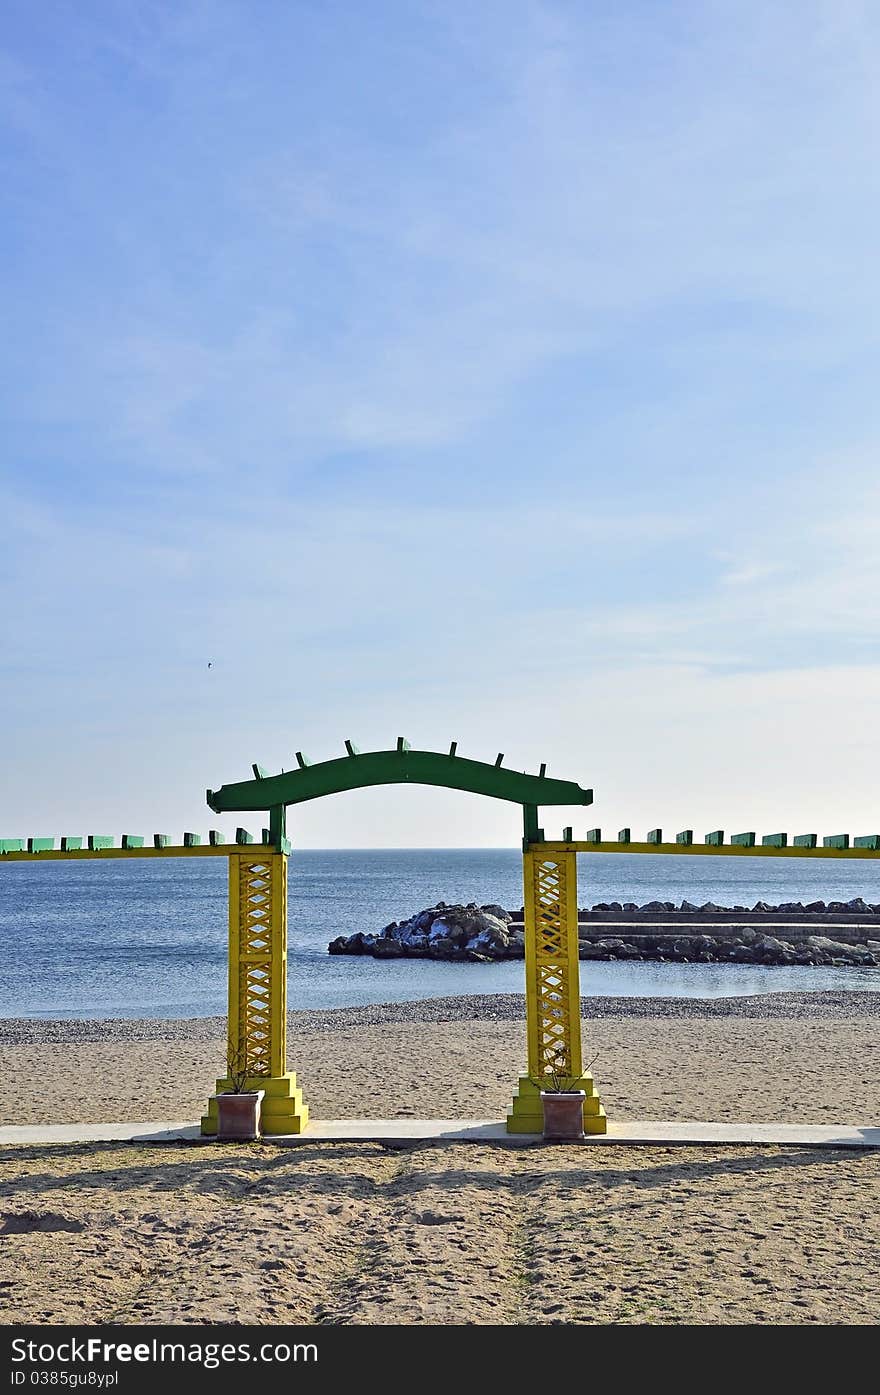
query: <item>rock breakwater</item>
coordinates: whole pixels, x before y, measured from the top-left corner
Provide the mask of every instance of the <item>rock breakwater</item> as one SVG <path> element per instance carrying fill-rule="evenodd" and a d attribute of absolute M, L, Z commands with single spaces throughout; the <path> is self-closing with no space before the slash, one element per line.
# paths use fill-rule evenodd
<path fill-rule="evenodd" d="M 522 923 L 514 930 L 512 914 L 493 903 L 478 907 L 475 903 L 448 905 L 441 900 L 435 906 L 421 911 L 404 922 L 392 922 L 377 934 L 358 932 L 347 937 L 341 936 L 332 941 L 328 947 L 330 954 L 368 954 L 378 958 L 423 957 L 438 959 L 468 959 L 478 961 L 524 957 L 524 936 Z"/>
<path fill-rule="evenodd" d="M 643 960 L 659 962 L 750 963 L 769 965 L 847 965 L 869 967 L 880 965 L 880 908 L 855 897 L 850 902 L 784 902 L 776 906 L 760 901 L 753 907 L 722 907 L 710 902 L 697 906 L 689 902 L 598 903 L 589 911 L 579 911 L 579 957 L 583 960 Z M 361 932 L 335 938 L 328 947 L 330 954 L 369 955 L 376 958 L 425 958 L 482 962 L 525 958 L 523 912 L 510 912 L 495 904 L 447 904 L 441 901 L 401 922 L 393 921 L 377 933 Z M 616 916 L 629 917 L 625 923 L 607 923 Z M 744 923 L 744 918 L 752 917 L 758 923 Z M 658 923 L 667 915 L 671 923 Z M 774 917 L 786 918 L 770 924 Z"/>

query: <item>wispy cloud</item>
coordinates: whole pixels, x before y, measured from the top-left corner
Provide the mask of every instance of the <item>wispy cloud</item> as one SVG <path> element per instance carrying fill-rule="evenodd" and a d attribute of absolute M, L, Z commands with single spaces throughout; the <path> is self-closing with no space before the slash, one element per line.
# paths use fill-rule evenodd
<path fill-rule="evenodd" d="M 63 414 L 76 396 L 81 421 L 159 467 L 169 456 L 231 470 L 250 439 L 276 469 L 317 449 L 408 449 L 458 441 L 479 421 L 499 417 L 518 389 L 544 367 L 580 355 L 585 368 L 639 334 L 671 333 L 670 354 L 680 354 L 691 308 L 700 303 L 710 358 L 731 345 L 723 307 L 739 302 L 764 322 L 750 334 L 745 320 L 737 331 L 740 386 L 748 389 L 748 359 L 834 366 L 876 340 L 877 293 L 873 267 L 877 188 L 869 174 L 878 102 L 864 54 L 878 47 L 876 16 L 859 6 L 834 19 L 824 2 L 789 10 L 703 6 L 653 13 L 623 9 L 589 17 L 565 4 L 504 7 L 505 42 L 496 43 L 503 14 L 492 6 L 471 27 L 428 7 L 423 16 L 440 55 L 432 98 L 449 106 L 413 112 L 413 135 L 399 127 L 385 139 L 373 84 L 337 103 L 313 84 L 272 131 L 266 118 L 278 94 L 259 80 L 268 49 L 249 37 L 235 78 L 228 74 L 229 47 L 243 17 L 236 7 L 187 10 L 179 26 L 160 10 L 131 33 L 121 24 L 100 43 L 139 65 L 158 140 L 180 122 L 176 158 L 146 165 L 140 192 L 122 175 L 127 213 L 102 212 L 113 258 L 153 280 L 152 299 L 107 306 L 73 374 L 54 373 L 49 394 Z M 231 81 L 231 110 L 253 103 L 261 139 L 235 138 L 213 153 L 210 232 L 199 213 L 189 229 L 182 176 L 190 169 L 198 192 L 205 176 L 198 165 L 222 118 L 211 88 L 221 73 Z M 418 61 L 413 45 L 371 35 L 365 61 L 402 83 L 401 100 L 385 95 L 389 118 L 403 123 L 415 78 L 394 66 Z M 44 94 L 50 131 L 90 189 L 103 175 L 85 134 L 66 129 L 63 96 Z M 301 17 L 306 46 L 322 42 L 321 26 Z M 296 27 L 284 25 L 275 40 L 296 43 Z M 170 228 L 159 219 L 158 199 L 169 200 Z M 655 323 L 659 311 L 679 316 L 668 328 Z M 168 238 L 177 233 L 180 253 L 168 256 Z M 75 345 L 62 334 L 62 351 L 69 362 Z M 462 101 L 461 68 L 473 84 Z"/>
<path fill-rule="evenodd" d="M 22 738 L 8 777 L 22 798 L 47 728 L 60 710 L 87 746 L 128 718 L 138 724 L 132 772 L 151 733 L 179 798 L 191 766 L 251 741 L 281 760 L 288 721 L 321 746 L 323 728 L 356 715 L 375 736 L 394 712 L 423 728 L 451 721 L 474 743 L 539 730 L 563 766 L 566 752 L 601 753 L 601 774 L 681 767 L 700 789 L 712 786 L 708 703 L 737 733 L 739 760 L 774 770 L 773 703 L 796 707 L 799 746 L 845 695 L 860 722 L 873 699 L 878 636 L 876 348 L 880 290 L 876 274 L 879 13 L 871 4 L 599 6 L 530 0 L 465 7 L 401 4 L 278 7 L 257 26 L 245 5 L 191 3 L 24 15 L 8 36 L 4 186 L 12 211 L 0 241 L 6 273 L 4 512 L 4 712 Z M 839 735 L 841 761 L 853 757 L 853 730 Z M 520 759 L 538 759 L 537 744 L 523 735 Z"/>

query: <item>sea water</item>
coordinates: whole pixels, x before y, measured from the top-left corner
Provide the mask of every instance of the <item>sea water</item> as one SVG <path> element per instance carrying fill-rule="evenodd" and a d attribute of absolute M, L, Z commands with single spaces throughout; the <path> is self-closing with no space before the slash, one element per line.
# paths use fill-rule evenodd
<path fill-rule="evenodd" d="M 223 1014 L 226 1008 L 227 864 L 223 857 L 0 863 L 0 1017 L 172 1017 Z M 318 1008 L 464 994 L 523 991 L 523 961 L 480 964 L 327 955 L 327 945 L 336 935 L 378 930 L 440 900 L 500 904 L 511 910 L 522 905 L 521 856 L 514 849 L 480 850 L 296 851 L 289 861 L 289 1007 Z M 848 900 L 860 894 L 869 903 L 880 903 L 880 865 L 873 861 L 585 854 L 579 857 L 579 902 L 672 900 L 751 906 L 757 900 Z M 596 995 L 713 997 L 774 991 L 853 989 L 880 991 L 880 969 L 819 967 L 591 962 L 582 964 L 582 992 Z"/>

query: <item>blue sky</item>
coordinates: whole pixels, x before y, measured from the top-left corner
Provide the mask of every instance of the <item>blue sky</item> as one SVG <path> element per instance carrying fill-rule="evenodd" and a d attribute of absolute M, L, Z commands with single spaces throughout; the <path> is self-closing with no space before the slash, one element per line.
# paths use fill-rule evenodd
<path fill-rule="evenodd" d="M 2 513 L 0 701 L 3 740 L 2 834 L 206 828 L 205 787 L 245 776 L 253 759 L 277 770 L 303 748 L 315 759 L 408 736 L 412 744 L 538 767 L 596 788 L 591 824 L 797 831 L 876 832 L 878 664 L 878 276 L 880 12 L 842 0 L 505 3 L 175 0 L 27 4 L 9 0 L 0 55 Z M 337 797 L 295 815 L 293 837 L 303 845 L 494 845 L 516 841 L 516 810 L 437 791 L 399 790 Z"/>

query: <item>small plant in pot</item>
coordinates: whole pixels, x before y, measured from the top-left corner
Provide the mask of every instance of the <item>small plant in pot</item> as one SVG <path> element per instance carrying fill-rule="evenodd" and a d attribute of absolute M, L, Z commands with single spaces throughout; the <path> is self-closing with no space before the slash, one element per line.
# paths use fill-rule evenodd
<path fill-rule="evenodd" d="M 248 1089 L 249 1070 L 245 1051 L 230 1051 L 227 1058 L 227 1076 L 232 1088 L 217 1095 L 218 1122 L 217 1139 L 221 1141 L 252 1141 L 259 1138 L 261 1106 L 266 1091 Z"/>
<path fill-rule="evenodd" d="M 561 1068 L 562 1062 L 557 1062 L 533 1082 L 540 1090 L 544 1117 L 543 1136 L 546 1141 L 577 1141 L 584 1138 L 583 1108 L 586 1095 L 584 1090 L 579 1088 L 578 1081 Z"/>

